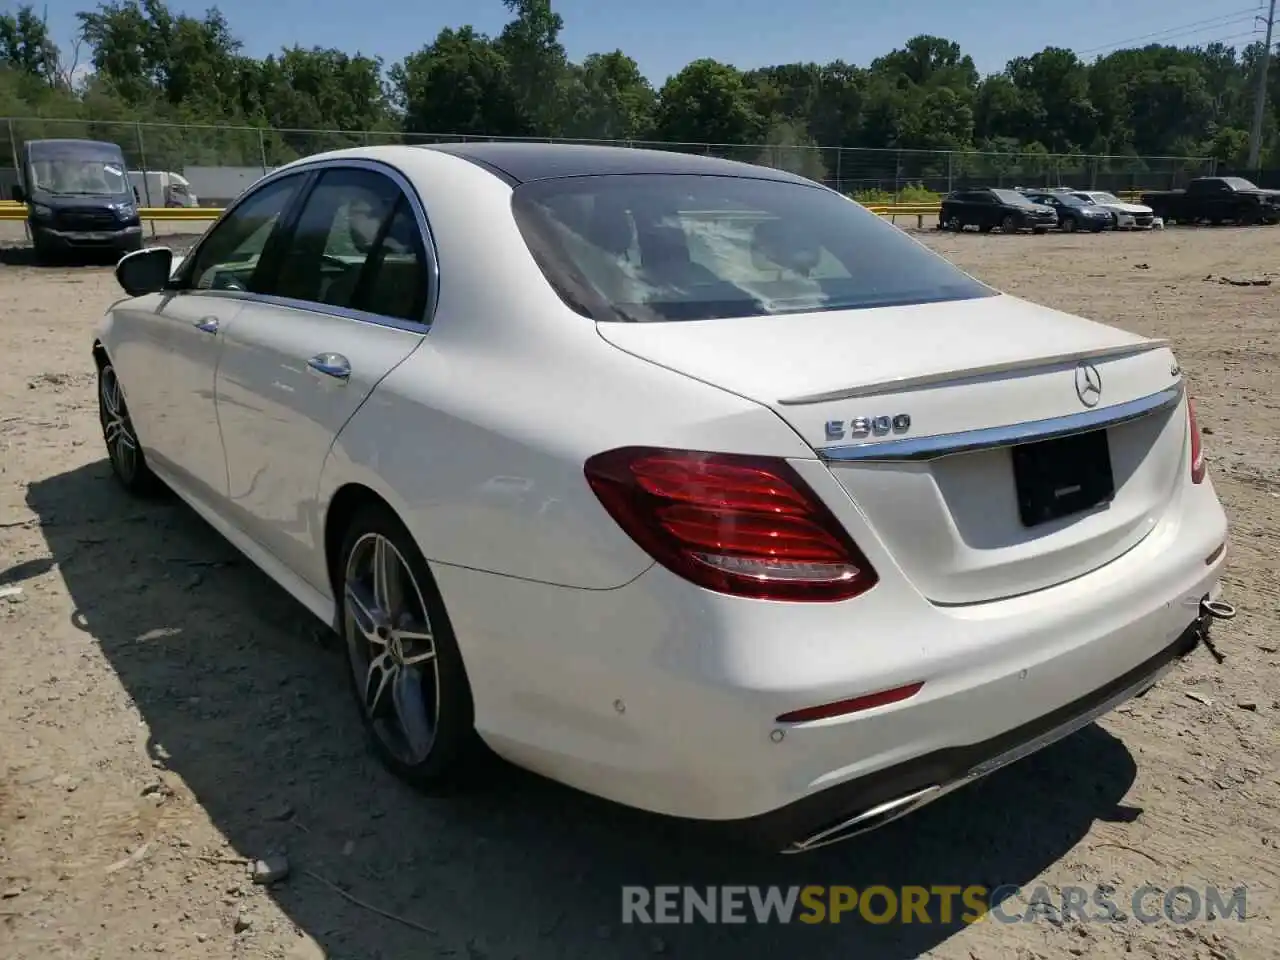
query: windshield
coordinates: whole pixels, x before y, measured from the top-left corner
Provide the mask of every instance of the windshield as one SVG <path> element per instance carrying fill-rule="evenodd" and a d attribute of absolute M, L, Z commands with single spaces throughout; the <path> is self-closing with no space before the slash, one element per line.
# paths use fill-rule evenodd
<path fill-rule="evenodd" d="M 647 174 L 560 178 L 528 182 L 514 190 L 513 212 L 521 233 L 547 279 L 571 308 L 597 321 L 679 321 L 841 310 L 978 298 L 996 293 L 857 203 L 819 186 L 740 177 Z"/>
<path fill-rule="evenodd" d="M 1092 194 L 1092 199 L 1101 203 L 1117 203 L 1121 201 L 1113 194 L 1108 192 L 1099 192 Z"/>
<path fill-rule="evenodd" d="M 36 160 L 31 162 L 32 188 L 60 195 L 121 195 L 130 192 L 124 170 L 118 164 L 97 159 L 79 159 L 58 157 L 54 159 Z"/>
<path fill-rule="evenodd" d="M 1026 206 L 1035 204 L 1026 195 L 1012 190 L 998 189 L 992 189 L 991 193 L 1002 202 L 1008 204 Z"/>

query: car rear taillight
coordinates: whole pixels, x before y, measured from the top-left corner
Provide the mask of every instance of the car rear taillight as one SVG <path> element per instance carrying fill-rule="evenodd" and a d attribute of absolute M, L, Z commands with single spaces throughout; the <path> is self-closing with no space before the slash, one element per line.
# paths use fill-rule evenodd
<path fill-rule="evenodd" d="M 1202 437 L 1197 421 L 1194 402 L 1188 395 L 1187 404 L 1191 451 L 1191 479 L 1194 484 L 1199 484 L 1204 480 L 1207 470 L 1207 466 L 1204 456 L 1202 445 Z"/>
<path fill-rule="evenodd" d="M 704 588 L 727 594 L 764 599 L 802 601 L 839 601 L 861 594 L 876 584 L 877 574 L 834 517 L 790 465 L 780 459 L 676 450 L 632 447 L 595 455 L 585 463 L 585 477 L 609 514 L 636 543 L 667 569 Z"/>

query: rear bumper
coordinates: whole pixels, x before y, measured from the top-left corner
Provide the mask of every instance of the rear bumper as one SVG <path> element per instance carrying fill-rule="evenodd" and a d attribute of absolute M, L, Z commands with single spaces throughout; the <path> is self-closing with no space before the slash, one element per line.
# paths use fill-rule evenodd
<path fill-rule="evenodd" d="M 867 595 L 836 604 L 775 603 L 725 597 L 695 588 L 656 566 L 625 586 L 607 590 L 571 589 L 441 565 L 432 565 L 468 667 L 478 731 L 497 753 L 522 766 L 598 796 L 666 815 L 754 827 L 788 843 L 903 792 L 964 781 L 976 766 L 1063 723 L 1113 705 L 1112 697 L 1185 650 L 1187 631 L 1204 597 L 1215 593 L 1225 560 L 1226 520 L 1210 480 L 1184 484 L 1159 525 L 1129 552 L 1090 574 L 1022 597 L 955 607 L 932 605 L 910 586 L 871 537 L 854 534 L 883 578 Z M 804 723 L 778 723 L 781 713 L 921 681 L 925 687 L 910 699 L 849 715 Z M 793 460 L 816 488 L 839 486 L 824 465 Z M 866 531 L 848 497 L 835 507 L 847 529 Z"/>
<path fill-rule="evenodd" d="M 979 743 L 941 749 L 814 794 L 768 814 L 731 825 L 756 842 L 784 853 L 808 852 L 885 825 L 995 771 L 1067 737 L 1151 687 L 1180 660 L 1195 650 L 1208 624 L 1194 620 L 1171 644 L 1134 668 L 1087 695 L 1005 733 Z"/>

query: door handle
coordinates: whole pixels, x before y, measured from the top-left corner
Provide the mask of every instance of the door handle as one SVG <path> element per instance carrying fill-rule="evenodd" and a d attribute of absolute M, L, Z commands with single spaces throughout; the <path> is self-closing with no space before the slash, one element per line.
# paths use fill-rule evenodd
<path fill-rule="evenodd" d="M 314 356 L 307 361 L 309 367 L 319 373 L 345 382 L 350 377 L 351 367 L 347 358 L 341 354 L 333 353 L 322 353 Z"/>
<path fill-rule="evenodd" d="M 213 316 L 206 316 L 194 324 L 197 329 L 203 332 L 214 334 L 218 333 L 219 325 L 219 321 L 217 317 Z"/>

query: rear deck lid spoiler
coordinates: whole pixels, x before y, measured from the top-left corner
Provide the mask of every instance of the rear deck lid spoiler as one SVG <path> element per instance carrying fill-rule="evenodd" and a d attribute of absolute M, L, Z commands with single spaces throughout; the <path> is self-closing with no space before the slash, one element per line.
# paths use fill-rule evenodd
<path fill-rule="evenodd" d="M 1087 360 L 1111 359 L 1139 354 L 1169 346 L 1167 339 L 1150 339 L 1138 343 L 1105 347 L 1091 350 L 1073 351 L 1037 358 L 1032 365 L 1023 360 L 1011 360 L 971 367 L 961 370 L 950 370 L 913 376 L 888 379 L 844 389 L 777 399 L 778 404 L 788 406 L 822 403 L 914 389 L 960 384 L 968 380 L 1010 372 L 1033 373 L 1038 369 Z"/>

